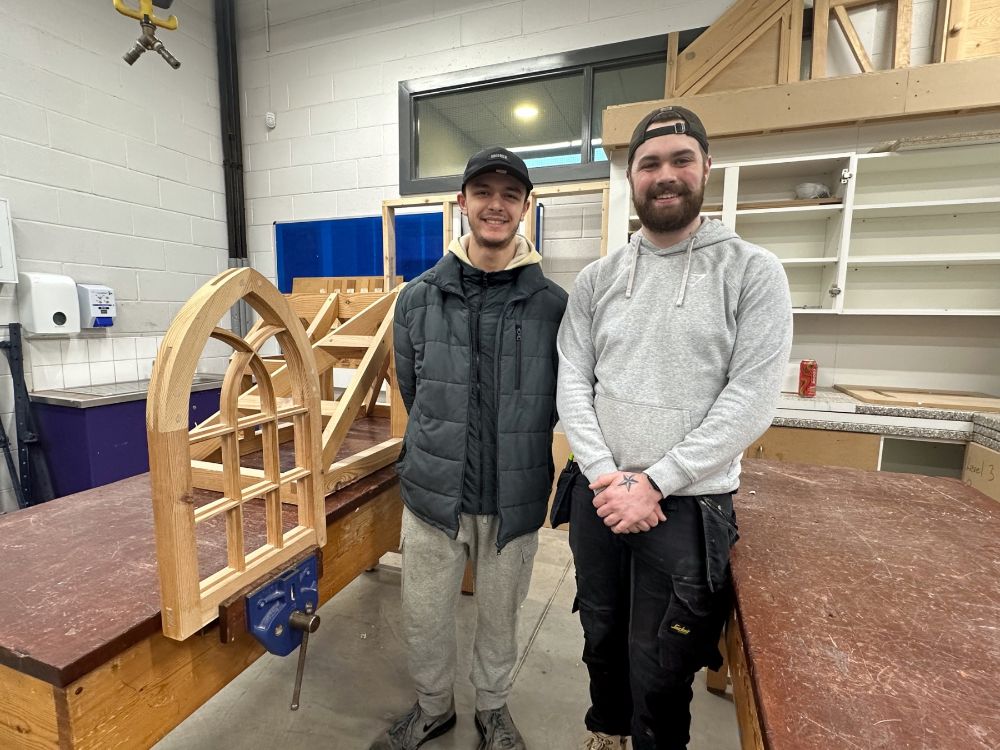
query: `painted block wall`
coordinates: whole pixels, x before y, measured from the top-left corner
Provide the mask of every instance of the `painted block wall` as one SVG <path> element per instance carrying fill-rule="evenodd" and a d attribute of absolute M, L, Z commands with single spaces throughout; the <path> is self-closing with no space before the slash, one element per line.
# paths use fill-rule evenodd
<path fill-rule="evenodd" d="M 110 2 L 96 0 L 67 4 L 6 0 L 0 4 L 0 195 L 10 202 L 18 270 L 66 274 L 81 283 L 108 284 L 116 291 L 119 314 L 113 329 L 69 337 L 27 340 L 25 355 L 28 387 L 41 390 L 148 378 L 157 345 L 177 310 L 198 287 L 228 265 L 214 22 L 211 0 L 180 0 L 170 9 L 180 20 L 180 29 L 157 34 L 183 65 L 175 71 L 153 53 L 146 53 L 130 68 L 120 57 L 139 35 L 139 24 L 116 13 Z M 9 434 L 14 435 L 11 377 L 5 360 L 0 357 L 0 415 Z M 15 284 L 0 288 L 0 324 L 18 321 Z M 14 508 L 9 477 L 0 470 L 0 510 Z M 211 348 L 200 369 L 215 369 L 225 364 L 225 348 Z"/>
<path fill-rule="evenodd" d="M 398 123 L 398 85 L 400 81 L 629 40 L 709 24 L 730 4 L 729 0 L 685 1 L 625 0 L 612 5 L 596 0 L 522 0 L 497 4 L 480 0 L 385 0 L 358 2 L 339 0 L 307 0 L 293 5 L 270 2 L 270 28 L 265 30 L 264 0 L 249 0 L 241 5 L 240 77 L 243 94 L 248 233 L 252 264 L 268 277 L 275 278 L 272 222 L 380 214 L 382 199 L 398 197 L 399 162 Z M 265 127 L 264 114 L 274 111 L 278 125 L 271 131 Z"/>

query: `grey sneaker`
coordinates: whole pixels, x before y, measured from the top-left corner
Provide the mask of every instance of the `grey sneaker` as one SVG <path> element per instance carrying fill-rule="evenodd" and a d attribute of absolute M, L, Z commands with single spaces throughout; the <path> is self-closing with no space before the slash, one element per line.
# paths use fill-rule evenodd
<path fill-rule="evenodd" d="M 526 746 L 522 736 L 517 729 L 506 705 L 497 709 L 480 711 L 476 711 L 475 724 L 482 739 L 477 750 L 526 750 Z"/>
<path fill-rule="evenodd" d="M 427 741 L 446 733 L 456 725 L 456 716 L 453 703 L 449 711 L 442 715 L 432 716 L 424 712 L 417 702 L 408 713 L 395 719 L 390 727 L 371 745 L 370 750 L 416 750 Z"/>

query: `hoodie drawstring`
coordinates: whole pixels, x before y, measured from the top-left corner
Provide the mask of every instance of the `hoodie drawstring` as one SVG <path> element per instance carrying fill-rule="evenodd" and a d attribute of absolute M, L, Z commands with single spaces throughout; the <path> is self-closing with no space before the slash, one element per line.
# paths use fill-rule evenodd
<path fill-rule="evenodd" d="M 693 233 L 687 246 L 685 267 L 676 303 L 677 308 L 682 306 L 685 298 L 688 281 L 691 265 L 693 246 L 695 241 L 695 237 Z"/>
<path fill-rule="evenodd" d="M 625 298 L 630 299 L 634 281 L 641 240 L 641 236 L 640 232 L 635 232 L 632 237 L 631 241 L 633 252 L 631 261 L 629 274 L 626 287 Z"/>
<path fill-rule="evenodd" d="M 690 238 L 687 246 L 685 266 L 675 306 L 679 307 L 683 305 L 685 299 L 687 286 L 690 273 L 691 264 L 696 231 Z M 631 243 L 633 251 L 625 294 L 625 299 L 630 299 L 634 283 L 641 241 L 641 234 L 637 232 L 633 235 Z"/>

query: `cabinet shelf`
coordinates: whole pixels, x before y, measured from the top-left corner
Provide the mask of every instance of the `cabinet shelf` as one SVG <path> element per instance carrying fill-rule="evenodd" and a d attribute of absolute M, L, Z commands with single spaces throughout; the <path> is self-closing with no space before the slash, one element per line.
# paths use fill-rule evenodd
<path fill-rule="evenodd" d="M 838 259 L 834 257 L 813 257 L 809 258 L 779 258 L 783 266 L 795 266 L 800 267 L 833 265 L 837 263 Z"/>
<path fill-rule="evenodd" d="M 977 265 L 987 265 L 1000 264 L 1000 252 L 994 253 L 972 253 L 903 255 L 848 256 L 847 266 L 892 266 L 903 265 L 926 266 Z"/>
<path fill-rule="evenodd" d="M 932 309 L 893 309 L 867 308 L 843 308 L 842 315 L 867 315 L 918 316 L 1000 316 L 1000 309 L 964 309 L 954 308 Z"/>
<path fill-rule="evenodd" d="M 835 204 L 806 206 L 782 208 L 754 209 L 738 210 L 736 214 L 737 230 L 743 225 L 776 222 L 797 222 L 822 221 L 842 213 L 842 204 Z"/>
<path fill-rule="evenodd" d="M 854 212 L 857 217 L 862 218 L 873 215 L 886 216 L 920 216 L 932 214 L 959 214 L 986 213 L 1000 210 L 1000 197 L 990 198 L 946 200 L 934 201 L 921 201 L 874 203 L 867 204 L 859 203 L 854 204 Z"/>
<path fill-rule="evenodd" d="M 744 240 L 771 251 L 783 265 L 795 315 L 944 316 L 1000 316 L 1000 143 L 902 153 L 860 154 L 854 152 L 717 164 L 710 177 L 702 214 L 718 218 L 725 204 L 727 220 Z M 794 200 L 795 187 L 807 181 L 827 185 L 833 195 L 820 199 Z M 831 289 L 840 290 L 840 297 L 830 298 Z"/>
<path fill-rule="evenodd" d="M 948 170 L 953 172 L 964 167 L 977 167 L 1000 160 L 1000 143 L 959 145 L 902 152 L 890 152 L 859 155 L 858 164 L 862 178 L 908 171 L 921 172 L 936 170 Z"/>
<path fill-rule="evenodd" d="M 823 198 L 819 199 L 749 201 L 737 203 L 737 213 L 776 210 L 827 208 L 831 207 L 839 208 L 843 201 L 839 198 Z M 706 204 L 702 213 L 717 212 L 721 214 L 722 208 L 721 204 Z"/>

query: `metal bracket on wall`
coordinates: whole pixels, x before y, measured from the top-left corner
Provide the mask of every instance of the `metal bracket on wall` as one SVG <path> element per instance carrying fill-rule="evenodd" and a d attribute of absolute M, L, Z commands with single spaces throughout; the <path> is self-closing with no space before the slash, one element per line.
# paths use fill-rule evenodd
<path fill-rule="evenodd" d="M 18 470 L 15 474 L 8 436 L 0 425 L 0 449 L 4 452 L 19 508 L 24 508 L 53 499 L 55 494 L 52 486 L 47 463 L 39 439 L 39 432 L 32 411 L 23 371 L 23 352 L 20 323 L 10 323 L 9 327 L 9 340 L 0 342 L 0 350 L 7 357 L 13 383 L 14 406 L 18 456 Z"/>

